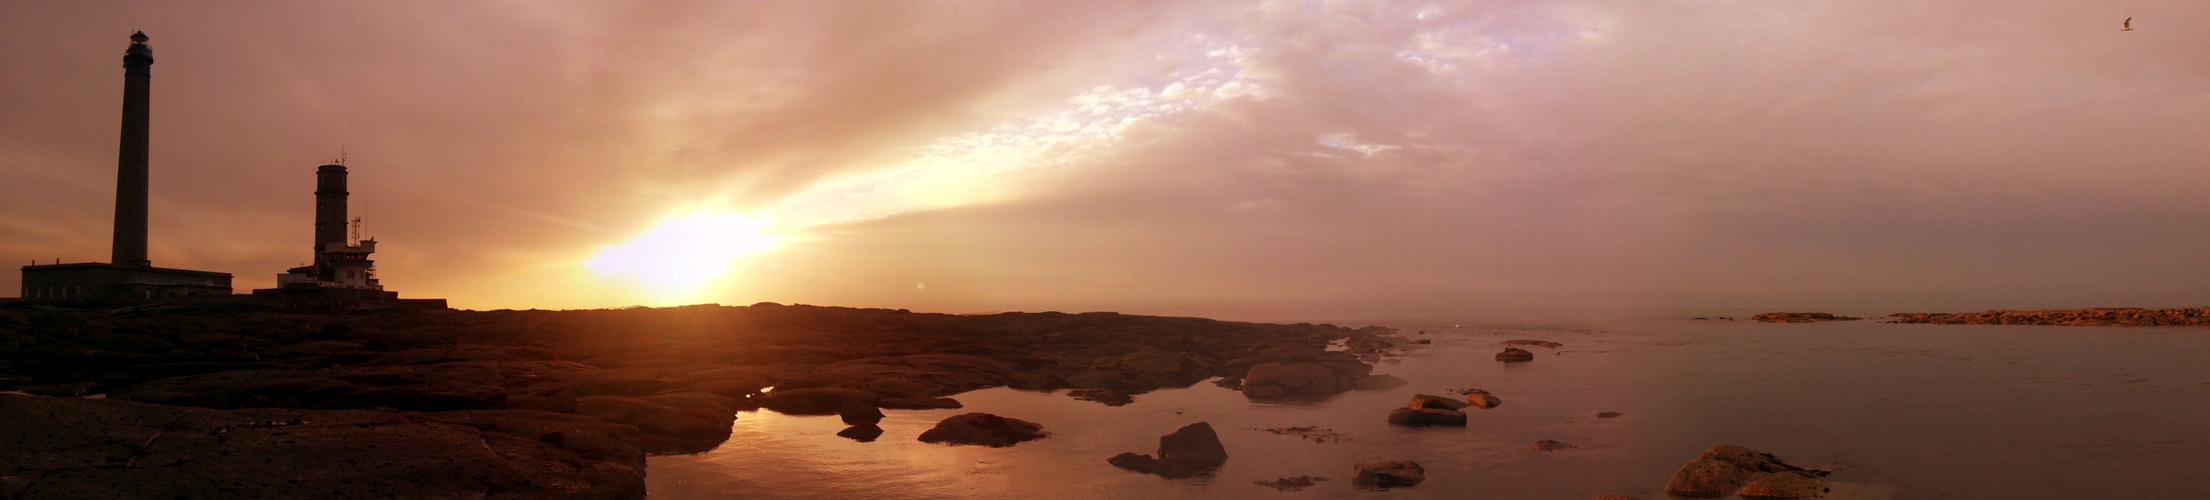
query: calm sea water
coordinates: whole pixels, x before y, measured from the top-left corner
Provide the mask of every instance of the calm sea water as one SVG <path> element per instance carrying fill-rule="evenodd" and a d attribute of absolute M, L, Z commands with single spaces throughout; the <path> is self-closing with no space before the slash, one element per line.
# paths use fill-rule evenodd
<path fill-rule="evenodd" d="M 1772 453 L 1793 464 L 1836 471 L 1833 498 L 2204 498 L 2210 491 L 2210 333 L 2207 329 L 1898 325 L 1866 321 L 1786 325 L 1705 321 L 1641 321 L 1604 323 L 1392 325 L 1433 340 L 1374 370 L 1412 381 L 1400 390 L 1349 393 L 1313 404 L 1260 403 L 1206 383 L 1140 395 L 1131 406 L 1109 407 L 1056 394 L 991 389 L 961 394 L 962 410 L 890 411 L 879 440 L 862 444 L 833 435 L 844 427 L 836 416 L 788 416 L 766 411 L 741 413 L 729 442 L 707 453 L 650 457 L 648 487 L 660 498 L 1591 498 L 1610 492 L 1658 499 L 1667 476 L 1706 447 L 1725 442 Z M 1199 420 L 1217 429 L 1231 460 L 1211 477 L 1173 480 L 1114 469 L 1104 459 L 1121 452 L 1152 453 L 1160 436 Z M 979 411 L 1041 423 L 1054 436 L 1005 448 L 922 444 L 914 437 L 946 416 Z M 1417 393 L 1444 394 L 1451 388 L 1484 388 L 1504 401 L 1497 409 L 1470 409 L 1466 428 L 1405 428 L 1386 425 L 1385 415 Z M 1412 459 L 1424 465 L 1429 480 L 1415 487 L 1376 491 L 1348 484 L 1352 463 Z M 1507 365 L 1492 360 L 1503 339 L 1562 341 L 1561 349 L 1533 348 L 1537 361 Z M 1305 475 L 1332 479 L 1299 491 L 1278 491 L 1252 482 Z M 1296 426 L 1330 429 L 1341 438 L 1322 442 L 1259 430 Z M 1528 449 L 1539 438 L 1564 441 L 1577 449 L 1545 453 Z M 1625 414 L 1608 420 L 1593 415 L 1607 410 Z"/>

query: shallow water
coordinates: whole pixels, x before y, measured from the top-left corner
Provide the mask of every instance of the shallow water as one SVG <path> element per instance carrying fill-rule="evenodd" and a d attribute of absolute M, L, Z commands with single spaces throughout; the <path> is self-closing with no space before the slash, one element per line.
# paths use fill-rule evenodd
<path fill-rule="evenodd" d="M 1208 383 L 1139 395 L 1131 406 L 1113 407 L 1050 394 L 996 388 L 958 395 L 964 410 L 888 411 L 884 436 L 868 444 L 834 436 L 843 426 L 837 417 L 741 412 L 729 442 L 710 452 L 649 458 L 648 488 L 661 498 L 1539 498 L 1589 499 L 1606 492 L 1664 499 L 1660 489 L 1671 472 L 1708 446 L 1727 442 L 1774 454 L 1792 464 L 1836 471 L 1833 498 L 2200 498 L 2210 485 L 2210 428 L 2199 423 L 2210 402 L 2210 329 L 1914 325 L 1850 322 L 1807 324 L 1689 321 L 1508 325 L 1392 325 L 1434 340 L 1374 369 L 1412 381 L 1398 390 L 1347 393 L 1324 401 L 1292 404 L 1254 402 Z M 1211 422 L 1232 458 L 1212 477 L 1172 480 L 1115 469 L 1104 460 L 1121 452 L 1153 453 L 1160 436 L 1195 421 Z M 922 444 L 914 437 L 943 418 L 964 412 L 985 412 L 1041 423 L 1053 437 L 1002 448 Z M 1487 389 L 1504 402 L 1495 409 L 1469 408 L 1466 428 L 1405 428 L 1386 425 L 1385 415 L 1417 393 L 1446 395 L 1449 388 Z M 1409 459 L 1424 465 L 1429 480 L 1415 487 L 1382 491 L 1348 485 L 1351 463 Z M 1523 338 L 1563 342 L 1561 349 L 1534 348 L 1535 362 L 1505 364 L 1492 360 L 1501 340 Z M 1298 491 L 1278 491 L 1252 482 L 1304 474 L 1332 479 Z M 1325 443 L 1260 430 L 1296 426 L 1326 427 L 1342 437 Z M 1527 448 L 1539 438 L 1563 441 L 1577 448 L 1544 454 Z M 1618 418 L 1597 419 L 1602 411 L 1623 412 Z"/>

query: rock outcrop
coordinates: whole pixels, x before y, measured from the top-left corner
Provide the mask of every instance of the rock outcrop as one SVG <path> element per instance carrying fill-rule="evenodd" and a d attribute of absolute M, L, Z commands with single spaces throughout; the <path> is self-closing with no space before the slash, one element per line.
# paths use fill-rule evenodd
<path fill-rule="evenodd" d="M 1549 452 L 1575 448 L 1573 445 L 1553 440 L 1537 440 L 1530 445 L 1530 450 L 1538 452 Z"/>
<path fill-rule="evenodd" d="M 1547 348 L 1555 348 L 1562 347 L 1564 344 L 1558 342 L 1543 340 L 1515 339 L 1513 340 L 1506 340 L 1500 343 L 1506 345 L 1529 345 Z"/>
<path fill-rule="evenodd" d="M 1374 463 L 1356 464 L 1352 472 L 1352 483 L 1357 486 L 1382 488 L 1414 486 L 1424 481 L 1424 469 L 1418 463 L 1411 461 L 1389 461 Z"/>
<path fill-rule="evenodd" d="M 462 411 L 422 413 L 387 410 L 215 409 L 166 406 L 123 401 L 0 394 L 0 475 L 9 477 L 14 498 L 154 497 L 227 498 L 254 496 L 289 498 L 365 497 L 370 498 L 643 498 L 645 461 L 635 428 L 584 416 L 525 410 Z"/>
<path fill-rule="evenodd" d="M 1719 496 L 1732 493 L 1747 497 L 1782 498 L 1808 498 L 1824 494 L 1827 488 L 1822 478 L 1828 474 L 1823 471 L 1802 469 L 1782 462 L 1772 455 L 1733 445 L 1722 444 L 1711 447 L 1683 466 L 1669 479 L 1665 487 L 1665 492 L 1685 496 Z"/>
<path fill-rule="evenodd" d="M 1074 399 L 1097 402 L 1112 407 L 1122 406 L 1133 403 L 1133 396 L 1119 391 L 1108 389 L 1077 389 L 1069 391 L 1068 395 Z"/>
<path fill-rule="evenodd" d="M 960 445 L 975 445 L 995 447 L 1007 447 L 1018 443 L 1047 437 L 1048 433 L 1044 432 L 1041 425 L 1021 420 L 1002 417 L 986 413 L 968 413 L 947 418 L 918 437 L 921 442 Z"/>
<path fill-rule="evenodd" d="M 1132 453 L 1123 453 L 1107 459 L 1110 464 L 1124 469 L 1172 478 L 1187 478 L 1218 468 L 1226 462 L 1228 455 L 1211 426 L 1204 421 L 1188 425 L 1160 438 L 1156 456 Z"/>
<path fill-rule="evenodd" d="M 879 423 L 886 416 L 876 406 L 858 401 L 846 401 L 838 413 L 842 422 L 848 425 L 873 425 Z"/>
<path fill-rule="evenodd" d="M 1508 347 L 1495 355 L 1495 359 L 1499 361 L 1512 362 L 1522 362 L 1535 360 L 1532 352 L 1518 348 Z"/>

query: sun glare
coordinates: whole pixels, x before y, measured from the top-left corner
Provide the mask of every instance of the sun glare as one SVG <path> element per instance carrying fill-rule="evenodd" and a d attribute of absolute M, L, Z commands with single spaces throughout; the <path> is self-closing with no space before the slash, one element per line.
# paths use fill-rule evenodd
<path fill-rule="evenodd" d="M 704 285 L 728 272 L 740 258 L 771 249 L 779 242 L 779 237 L 762 232 L 767 226 L 766 220 L 733 215 L 702 215 L 669 218 L 620 245 L 604 248 L 585 261 L 585 265 L 600 275 L 628 280 L 648 288 L 655 295 L 667 298 L 679 298 L 701 289 Z"/>

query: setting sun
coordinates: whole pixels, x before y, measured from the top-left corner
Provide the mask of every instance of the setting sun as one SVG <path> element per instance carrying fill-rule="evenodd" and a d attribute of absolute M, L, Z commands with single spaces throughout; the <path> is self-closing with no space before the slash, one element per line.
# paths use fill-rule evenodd
<path fill-rule="evenodd" d="M 600 275 L 628 280 L 650 289 L 656 296 L 671 297 L 685 295 L 727 272 L 738 259 L 773 248 L 781 239 L 762 232 L 767 226 L 766 220 L 735 215 L 697 214 L 670 218 L 618 245 L 604 248 L 585 261 L 585 265 Z"/>

